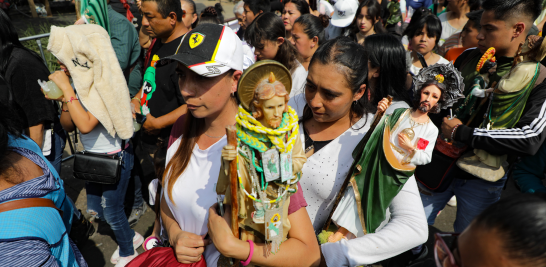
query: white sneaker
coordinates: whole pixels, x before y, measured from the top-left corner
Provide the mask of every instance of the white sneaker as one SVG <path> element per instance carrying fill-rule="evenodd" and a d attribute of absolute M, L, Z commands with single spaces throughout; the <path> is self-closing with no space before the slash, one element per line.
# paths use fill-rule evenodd
<path fill-rule="evenodd" d="M 117 263 L 116 263 L 115 267 L 124 267 L 129 263 L 135 258 L 139 255 L 137 251 L 135 250 L 133 255 L 132 255 L 125 257 L 121 257 L 119 258 Z"/>
<path fill-rule="evenodd" d="M 448 201 L 447 205 L 451 206 L 452 207 L 456 207 L 457 205 L 457 203 L 456 196 L 454 196 Z"/>
<path fill-rule="evenodd" d="M 135 231 L 135 235 L 133 239 L 133 244 L 135 252 L 136 252 L 137 249 L 143 244 L 144 240 L 143 236 L 139 234 L 139 233 Z M 110 261 L 113 264 L 117 264 L 119 259 L 120 259 L 119 250 L 119 245 L 112 255 Z"/>

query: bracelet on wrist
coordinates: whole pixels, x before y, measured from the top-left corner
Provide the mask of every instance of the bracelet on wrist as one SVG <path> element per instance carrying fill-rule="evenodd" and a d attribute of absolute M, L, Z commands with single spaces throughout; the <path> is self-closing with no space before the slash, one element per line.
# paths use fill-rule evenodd
<path fill-rule="evenodd" d="M 455 125 L 452 131 L 451 136 L 451 140 L 454 141 L 454 138 L 456 130 L 460 125 L 461 125 L 463 124 L 458 124 L 456 125 Z"/>
<path fill-rule="evenodd" d="M 72 97 L 68 100 L 64 102 L 67 104 L 70 103 L 74 100 L 80 100 L 78 98 Z"/>
<path fill-rule="evenodd" d="M 247 257 L 246 261 L 241 261 L 241 265 L 244 266 L 246 266 L 250 264 L 254 251 L 254 242 L 251 240 L 247 240 L 250 246 L 250 250 L 248 258 Z"/>

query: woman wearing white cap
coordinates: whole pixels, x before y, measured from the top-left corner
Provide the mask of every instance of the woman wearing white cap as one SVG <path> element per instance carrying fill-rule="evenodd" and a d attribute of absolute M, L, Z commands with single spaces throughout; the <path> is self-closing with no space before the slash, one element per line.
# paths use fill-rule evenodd
<path fill-rule="evenodd" d="M 339 36 L 348 36 L 350 32 L 349 27 L 352 22 L 353 22 L 357 12 L 359 4 L 359 1 L 355 0 L 340 0 L 335 3 L 334 7 L 334 11 L 331 19 L 330 24 L 327 29 L 327 39 L 333 39 Z"/>
<path fill-rule="evenodd" d="M 222 162 L 222 149 L 227 145 L 226 126 L 235 124 L 238 110 L 237 87 L 243 71 L 243 51 L 241 41 L 229 27 L 211 24 L 202 24 L 189 33 L 181 44 L 177 54 L 165 59 L 178 61 L 179 86 L 187 105 L 187 112 L 180 117 L 173 127 L 170 138 L 172 142 L 167 152 L 165 174 L 163 178 L 164 192 L 161 202 L 161 217 L 178 262 L 188 264 L 204 260 L 208 266 L 217 266 L 221 251 L 228 257 L 262 266 L 308 266 L 319 261 L 319 248 L 304 206 L 288 216 L 292 227 L 288 233 L 289 239 L 283 242 L 278 253 L 265 257 L 263 252 L 265 244 L 256 244 L 239 240 L 234 237 L 228 224 L 210 207 L 217 203 L 216 185 Z M 215 244 L 204 238 L 208 234 L 214 239 Z"/>

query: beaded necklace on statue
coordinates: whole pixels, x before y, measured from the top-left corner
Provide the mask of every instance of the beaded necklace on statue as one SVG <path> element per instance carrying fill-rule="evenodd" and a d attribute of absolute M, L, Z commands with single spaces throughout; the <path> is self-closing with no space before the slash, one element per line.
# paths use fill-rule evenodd
<path fill-rule="evenodd" d="M 283 221 L 287 220 L 283 215 L 289 204 L 288 197 L 297 191 L 296 184 L 300 178 L 301 166 L 305 160 L 300 151 L 293 151 L 295 145 L 299 138 L 299 119 L 294 109 L 288 106 L 282 114 L 280 125 L 276 128 L 270 128 L 260 122 L 253 116 L 252 112 L 263 107 L 257 103 L 270 100 L 276 97 L 276 101 L 282 98 L 286 106 L 292 83 L 291 74 L 282 64 L 274 61 L 264 60 L 255 64 L 245 71 L 241 77 L 238 86 L 238 92 L 240 103 L 236 117 L 236 132 L 238 141 L 237 150 L 237 173 L 238 189 L 248 210 L 250 202 L 253 207 L 252 211 L 246 215 L 252 222 L 249 227 L 256 230 L 259 225 L 263 225 L 263 229 L 258 229 L 266 241 L 267 253 L 276 253 L 286 236 Z M 298 167 L 294 169 L 296 162 Z"/>

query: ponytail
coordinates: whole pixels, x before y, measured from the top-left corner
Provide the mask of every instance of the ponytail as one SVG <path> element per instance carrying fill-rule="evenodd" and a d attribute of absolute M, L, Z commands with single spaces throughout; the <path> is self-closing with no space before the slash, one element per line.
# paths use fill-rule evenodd
<path fill-rule="evenodd" d="M 329 23 L 329 17 L 325 15 L 321 14 L 317 17 L 313 15 L 309 14 L 305 14 L 296 19 L 295 24 L 299 23 L 303 28 L 304 33 L 311 39 L 316 36 L 318 37 L 318 44 L 319 46 L 326 41 L 325 34 L 326 36 L 325 29 Z"/>

